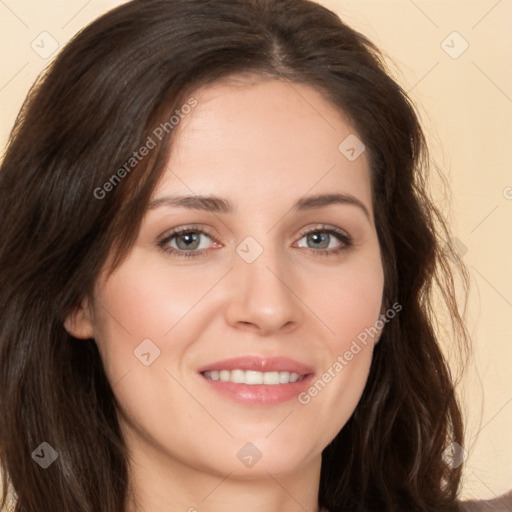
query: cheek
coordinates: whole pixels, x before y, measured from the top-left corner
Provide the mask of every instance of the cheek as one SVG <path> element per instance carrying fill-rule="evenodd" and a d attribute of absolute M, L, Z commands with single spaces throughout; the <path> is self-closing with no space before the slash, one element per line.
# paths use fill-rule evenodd
<path fill-rule="evenodd" d="M 160 344 L 165 339 L 168 343 L 170 332 L 193 310 L 195 306 L 218 279 L 218 275 L 206 275 L 190 269 L 169 270 L 169 266 L 144 257 L 144 253 L 140 254 L 136 252 L 115 272 L 109 276 L 107 281 L 101 281 L 94 311 L 95 336 L 107 351 L 107 345 L 112 345 L 125 353 L 129 347 L 132 351 L 145 339 L 150 339 Z"/>
<path fill-rule="evenodd" d="M 310 292 L 311 309 L 318 311 L 322 323 L 329 328 L 323 338 L 323 366 L 322 371 L 306 392 L 299 397 L 299 401 L 309 412 L 312 416 L 326 418 L 326 430 L 323 442 L 328 443 L 346 423 L 358 404 L 366 383 L 372 358 L 374 338 L 382 327 L 379 317 L 381 312 L 384 281 L 383 271 L 380 260 L 373 257 L 366 259 L 355 260 L 345 266 L 340 266 L 337 270 L 330 273 L 330 279 L 325 275 L 316 275 L 314 292 Z M 319 293 L 321 284 L 324 291 Z"/>
<path fill-rule="evenodd" d="M 341 265 L 338 269 L 322 276 L 317 275 L 311 290 L 310 294 L 314 309 L 324 324 L 331 331 L 325 337 L 332 353 L 348 350 L 352 341 L 358 337 L 363 338 L 368 329 L 375 326 L 381 312 L 384 281 L 383 270 L 379 259 L 373 256 L 367 259 L 355 259 L 345 266 Z"/>

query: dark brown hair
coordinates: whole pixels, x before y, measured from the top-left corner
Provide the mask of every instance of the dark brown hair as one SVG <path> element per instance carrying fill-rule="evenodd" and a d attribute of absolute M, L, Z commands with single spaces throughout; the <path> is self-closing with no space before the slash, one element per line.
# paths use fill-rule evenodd
<path fill-rule="evenodd" d="M 432 304 L 436 284 L 452 321 L 452 343 L 465 353 L 466 331 L 457 301 L 450 259 L 458 261 L 463 284 L 468 280 L 464 269 L 449 245 L 446 224 L 427 194 L 428 160 L 424 137 L 414 110 L 406 94 L 390 76 L 376 47 L 326 8 L 306 0 L 135 0 L 112 10 L 84 29 L 65 47 L 32 88 L 14 126 L 0 173 L 0 456 L 4 474 L 4 493 L 10 484 L 16 496 L 16 512 L 124 512 L 129 491 L 127 453 L 118 422 L 114 395 L 105 375 L 94 340 L 75 340 L 63 328 L 63 320 L 91 289 L 108 256 L 115 250 L 118 265 L 135 238 L 152 192 L 162 172 L 172 138 L 171 129 L 149 156 L 138 164 L 101 199 L 97 192 L 149 137 L 156 126 L 171 115 L 199 87 L 233 75 L 249 74 L 311 85 L 342 110 L 366 146 L 370 161 L 375 218 L 385 273 L 385 306 L 398 302 L 403 311 L 387 325 L 375 350 L 367 385 L 352 417 L 323 453 L 319 504 L 334 511 L 455 511 L 462 466 L 451 468 L 441 454 L 452 441 L 463 445 L 463 426 L 453 378 L 439 345 Z M 30 455 L 45 440 L 60 454 L 56 462 L 43 472 Z"/>

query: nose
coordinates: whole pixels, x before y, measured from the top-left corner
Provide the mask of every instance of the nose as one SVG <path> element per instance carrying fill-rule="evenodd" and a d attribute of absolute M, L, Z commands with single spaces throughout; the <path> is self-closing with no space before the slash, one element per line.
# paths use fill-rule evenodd
<path fill-rule="evenodd" d="M 297 292 L 298 282 L 293 276 L 293 270 L 276 253 L 269 250 L 264 250 L 257 260 L 250 263 L 245 261 L 236 254 L 235 267 L 230 274 L 229 293 L 229 303 L 226 309 L 226 320 L 228 324 L 238 329 L 252 331 L 262 335 L 267 335 L 279 332 L 289 332 L 297 327 L 301 323 L 304 313 L 301 301 Z"/>

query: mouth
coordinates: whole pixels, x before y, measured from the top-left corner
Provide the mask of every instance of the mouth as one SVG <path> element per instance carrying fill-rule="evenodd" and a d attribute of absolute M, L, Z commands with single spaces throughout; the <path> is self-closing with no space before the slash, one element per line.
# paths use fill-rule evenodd
<path fill-rule="evenodd" d="M 215 391 L 224 397 L 251 406 L 258 405 L 267 406 L 279 404 L 290 400 L 294 398 L 309 385 L 314 376 L 313 368 L 288 358 L 279 357 L 267 358 L 247 356 L 215 362 L 199 369 L 199 373 L 207 384 Z"/>
<path fill-rule="evenodd" d="M 235 369 L 233 370 L 207 371 L 201 373 L 207 379 L 215 381 L 230 382 L 237 384 L 258 385 L 269 385 L 269 386 L 299 382 L 305 378 L 305 375 L 301 375 L 295 372 L 281 371 L 263 372 L 251 370 Z"/>

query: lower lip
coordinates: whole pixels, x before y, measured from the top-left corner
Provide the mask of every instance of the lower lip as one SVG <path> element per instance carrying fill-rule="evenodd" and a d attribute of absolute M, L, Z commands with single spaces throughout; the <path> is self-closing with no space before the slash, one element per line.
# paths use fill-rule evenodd
<path fill-rule="evenodd" d="M 240 403 L 251 405 L 258 405 L 269 406 L 284 403 L 295 398 L 309 386 L 315 374 L 306 375 L 301 381 L 292 383 L 273 385 L 251 385 L 220 381 L 216 381 L 205 377 L 201 374 L 201 377 L 217 392 Z"/>

